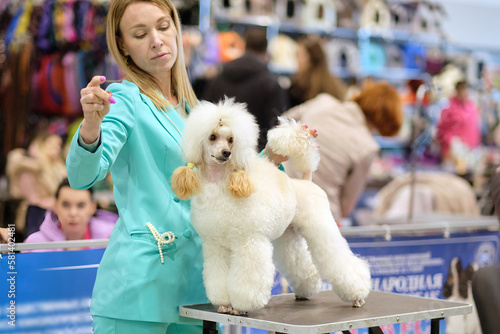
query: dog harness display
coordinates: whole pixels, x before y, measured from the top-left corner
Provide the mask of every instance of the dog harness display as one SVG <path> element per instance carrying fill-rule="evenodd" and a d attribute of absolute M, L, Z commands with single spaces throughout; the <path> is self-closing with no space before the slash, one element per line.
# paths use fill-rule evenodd
<path fill-rule="evenodd" d="M 172 231 L 164 232 L 164 233 L 160 235 L 156 228 L 149 222 L 146 224 L 153 236 L 157 242 L 159 252 L 161 261 L 161 263 L 165 263 L 164 262 L 163 252 L 161 247 L 164 245 L 171 243 L 175 240 L 175 235 Z"/>

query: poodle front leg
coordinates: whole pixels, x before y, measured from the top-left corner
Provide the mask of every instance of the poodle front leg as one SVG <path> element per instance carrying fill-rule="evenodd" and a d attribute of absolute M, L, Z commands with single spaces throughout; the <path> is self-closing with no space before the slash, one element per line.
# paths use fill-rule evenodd
<path fill-rule="evenodd" d="M 269 301 L 274 280 L 275 269 L 272 260 L 273 247 L 270 241 L 265 237 L 253 235 L 244 240 L 233 240 L 232 246 L 231 265 L 228 282 L 228 288 L 232 306 L 238 311 L 246 312 L 264 307 Z"/>
<path fill-rule="evenodd" d="M 205 287 L 208 299 L 215 305 L 226 307 L 230 309 L 231 305 L 227 285 L 227 280 L 229 272 L 230 250 L 219 243 L 216 243 L 204 240 L 202 245 L 204 261 L 203 275 Z"/>
<path fill-rule="evenodd" d="M 291 226 L 287 228 L 282 236 L 273 242 L 274 248 L 274 260 L 277 268 L 283 276 L 287 279 L 295 294 L 297 299 L 307 299 L 312 297 L 319 292 L 321 285 L 320 277 L 313 262 L 304 238 Z"/>

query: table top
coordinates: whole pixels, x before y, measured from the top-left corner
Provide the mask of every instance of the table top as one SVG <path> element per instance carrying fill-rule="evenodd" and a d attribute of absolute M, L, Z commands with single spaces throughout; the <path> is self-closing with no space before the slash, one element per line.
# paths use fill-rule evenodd
<path fill-rule="evenodd" d="M 417 297 L 377 291 L 372 291 L 361 308 L 354 308 L 348 303 L 342 301 L 331 291 L 322 291 L 309 300 L 301 301 L 296 301 L 294 294 L 286 294 L 273 296 L 265 308 L 255 311 L 249 312 L 247 316 L 239 316 L 217 313 L 217 308 L 210 303 L 181 306 L 179 312 L 181 316 L 210 321 L 278 332 L 303 334 L 314 333 L 324 333 L 415 321 L 442 318 L 450 316 L 467 314 L 472 312 L 472 305 L 467 303 L 454 302 L 443 300 Z"/>

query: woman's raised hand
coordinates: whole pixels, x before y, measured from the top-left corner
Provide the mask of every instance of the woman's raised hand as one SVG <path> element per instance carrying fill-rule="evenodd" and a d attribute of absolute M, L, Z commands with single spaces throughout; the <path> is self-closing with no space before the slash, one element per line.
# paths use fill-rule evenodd
<path fill-rule="evenodd" d="M 83 109 L 84 117 L 80 131 L 83 140 L 87 143 L 93 143 L 98 138 L 100 131 L 100 126 L 104 117 L 110 111 L 110 104 L 115 103 L 111 92 L 103 90 L 100 86 L 106 79 L 104 76 L 94 76 L 87 86 L 87 87 L 81 90 L 81 97 L 80 101 Z"/>

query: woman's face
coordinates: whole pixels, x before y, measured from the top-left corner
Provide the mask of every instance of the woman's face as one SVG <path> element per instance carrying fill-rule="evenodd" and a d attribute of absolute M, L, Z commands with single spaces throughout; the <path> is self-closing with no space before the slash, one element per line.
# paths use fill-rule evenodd
<path fill-rule="evenodd" d="M 134 63 L 140 68 L 158 79 L 169 79 L 171 70 L 177 58 L 178 52 L 176 38 L 177 32 L 173 20 L 170 15 L 154 4 L 143 2 L 137 2 L 129 5 L 125 10 L 119 26 L 122 38 L 121 48 L 126 56 L 130 56 Z"/>
<path fill-rule="evenodd" d="M 310 58 L 307 51 L 303 45 L 299 44 L 298 43 L 297 50 L 297 58 L 298 72 L 304 72 L 308 70 L 310 66 Z"/>
<path fill-rule="evenodd" d="M 59 194 L 54 207 L 54 211 L 58 217 L 61 224 L 62 230 L 68 240 L 69 239 L 81 238 L 84 236 L 91 217 L 96 212 L 96 205 L 92 200 L 90 192 L 86 190 L 76 190 L 66 186 L 60 189 Z"/>
<path fill-rule="evenodd" d="M 463 87 L 457 90 L 457 94 L 458 98 L 462 101 L 467 101 L 468 99 L 468 89 L 467 87 Z"/>

